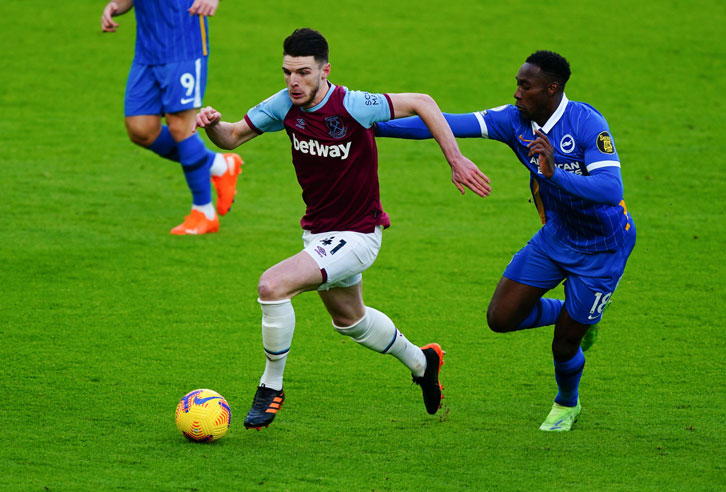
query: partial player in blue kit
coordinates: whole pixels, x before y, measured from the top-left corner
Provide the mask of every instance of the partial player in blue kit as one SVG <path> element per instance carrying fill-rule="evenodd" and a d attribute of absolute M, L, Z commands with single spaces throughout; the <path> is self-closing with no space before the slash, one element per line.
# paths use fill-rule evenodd
<path fill-rule="evenodd" d="M 588 104 L 568 100 L 564 92 L 570 73 L 569 62 L 559 54 L 548 51 L 537 51 L 528 57 L 516 75 L 515 104 L 467 114 L 444 114 L 455 136 L 487 138 L 503 142 L 511 148 L 530 173 L 530 189 L 543 225 L 524 248 L 514 255 L 495 290 L 487 312 L 487 321 L 493 331 L 501 333 L 555 324 L 552 348 L 558 393 L 549 415 L 539 429 L 547 431 L 568 431 L 580 414 L 579 383 L 585 362 L 583 351 L 592 343 L 583 337 L 591 337 L 622 275 L 628 258 L 635 244 L 635 225 L 625 205 L 619 159 L 607 122 L 601 114 Z M 420 120 L 414 117 L 377 124 L 377 136 L 405 138 L 430 138 L 430 134 Z M 565 300 L 543 297 L 546 292 L 560 284 L 564 280 Z"/>
<path fill-rule="evenodd" d="M 192 196 L 191 212 L 180 225 L 171 230 L 172 234 L 180 235 L 213 233 L 219 230 L 219 220 L 217 214 L 224 215 L 229 211 L 234 200 L 238 176 L 241 172 L 242 161 L 238 154 L 219 154 L 207 149 L 202 139 L 194 131 L 196 110 L 201 107 L 206 84 L 209 47 L 207 16 L 213 16 L 218 6 L 218 0 L 117 0 L 107 3 L 101 18 L 102 31 L 115 32 L 118 27 L 113 18 L 135 7 L 137 26 L 135 52 L 126 87 L 124 110 L 127 132 L 131 141 L 154 152 L 160 156 L 180 163 Z M 218 194 L 216 209 L 212 202 L 210 178 Z M 162 116 L 167 120 L 162 126 Z"/>

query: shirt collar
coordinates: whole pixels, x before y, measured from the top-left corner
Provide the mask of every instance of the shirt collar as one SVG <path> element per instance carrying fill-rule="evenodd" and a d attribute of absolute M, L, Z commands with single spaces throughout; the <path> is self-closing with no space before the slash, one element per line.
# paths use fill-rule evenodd
<path fill-rule="evenodd" d="M 555 111 L 550 117 L 545 124 L 541 128 L 535 121 L 531 121 L 532 128 L 533 132 L 538 129 L 541 129 L 547 135 L 550 131 L 561 118 L 569 101 L 565 94 L 563 93 L 562 99 L 559 105 Z"/>

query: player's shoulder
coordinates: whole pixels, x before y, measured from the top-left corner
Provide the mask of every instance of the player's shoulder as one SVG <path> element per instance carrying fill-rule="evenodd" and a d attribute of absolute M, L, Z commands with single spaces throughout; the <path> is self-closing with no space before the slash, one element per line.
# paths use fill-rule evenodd
<path fill-rule="evenodd" d="M 496 121 L 500 123 L 508 122 L 513 125 L 517 125 L 523 122 L 518 109 L 513 104 L 506 104 L 473 112 L 478 118 L 480 117 L 490 121 Z"/>
<path fill-rule="evenodd" d="M 494 115 L 496 114 L 509 116 L 516 115 L 520 114 L 519 113 L 515 106 L 511 104 L 506 104 L 486 109 L 479 111 L 480 114 L 485 115 L 490 114 Z"/>
<path fill-rule="evenodd" d="M 289 89 L 285 88 L 270 96 L 253 107 L 249 112 L 253 114 L 258 113 L 263 113 L 275 116 L 278 118 L 282 119 L 292 106 L 292 103 L 289 97 L 288 90 Z"/>
<path fill-rule="evenodd" d="M 383 93 L 378 93 L 356 90 L 351 90 L 344 86 L 339 86 L 339 90 L 344 91 L 343 105 L 348 113 L 365 128 L 369 128 L 373 123 L 391 120 L 392 108 L 392 104 L 389 97 Z"/>
<path fill-rule="evenodd" d="M 567 116 L 566 120 L 569 127 L 574 133 L 586 138 L 590 135 L 609 131 L 609 126 L 607 121 L 603 115 L 598 110 L 588 103 L 570 100 L 567 105 L 566 112 Z"/>
<path fill-rule="evenodd" d="M 591 105 L 585 102 L 569 100 L 567 106 L 566 110 L 570 116 L 571 119 L 582 121 L 589 121 L 607 124 L 607 121 L 600 111 Z"/>
<path fill-rule="evenodd" d="M 483 135 L 488 134 L 490 138 L 501 139 L 492 135 L 498 135 L 503 138 L 510 137 L 520 131 L 523 127 L 527 127 L 530 123 L 522 118 L 518 109 L 513 104 L 507 104 L 482 110 L 474 113 L 483 128 Z"/>
<path fill-rule="evenodd" d="M 373 105 L 386 97 L 383 93 L 378 93 L 361 90 L 352 90 L 345 86 L 338 86 L 339 90 L 343 93 L 345 102 L 349 102 L 362 103 L 369 106 Z"/>
<path fill-rule="evenodd" d="M 608 154 L 612 160 L 617 160 L 617 156 L 613 141 L 607 121 L 601 113 L 591 105 L 586 103 L 574 101 L 569 101 L 568 106 L 570 117 L 569 125 L 575 135 L 575 138 L 586 147 L 592 148 L 596 148 L 603 154 Z"/>

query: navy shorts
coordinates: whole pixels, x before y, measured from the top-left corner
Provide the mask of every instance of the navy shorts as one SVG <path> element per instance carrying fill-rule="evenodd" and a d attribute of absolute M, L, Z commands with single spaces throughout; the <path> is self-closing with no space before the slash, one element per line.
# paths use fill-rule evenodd
<path fill-rule="evenodd" d="M 552 289 L 564 280 L 565 298 L 565 308 L 573 319 L 584 324 L 595 324 L 600 321 L 604 309 L 607 305 L 622 276 L 628 258 L 635 244 L 635 228 L 631 227 L 626 236 L 626 244 L 616 250 L 597 253 L 585 253 L 573 249 L 558 239 L 540 230 L 522 249 L 515 254 L 505 270 L 503 276 L 519 283 L 541 288 Z"/>
<path fill-rule="evenodd" d="M 161 65 L 148 65 L 133 63 L 130 70 L 127 82 L 125 97 L 125 116 L 150 115 L 161 115 L 167 113 L 174 113 L 201 107 L 207 79 L 207 57 L 201 57 L 194 60 L 170 63 Z"/>

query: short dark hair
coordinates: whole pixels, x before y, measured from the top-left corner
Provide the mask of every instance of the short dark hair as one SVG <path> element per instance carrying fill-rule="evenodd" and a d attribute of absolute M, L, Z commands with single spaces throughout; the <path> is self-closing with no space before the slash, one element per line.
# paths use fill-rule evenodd
<path fill-rule="evenodd" d="M 284 40 L 283 47 L 283 55 L 295 57 L 313 56 L 318 63 L 323 64 L 328 62 L 329 48 L 326 40 L 321 33 L 316 30 L 309 28 L 299 28 Z"/>
<path fill-rule="evenodd" d="M 551 77 L 554 81 L 558 82 L 563 89 L 571 74 L 569 62 L 564 57 L 555 52 L 544 50 L 540 50 L 531 54 L 526 60 L 526 62 L 537 66 L 546 74 Z"/>

